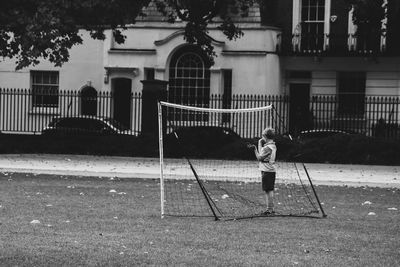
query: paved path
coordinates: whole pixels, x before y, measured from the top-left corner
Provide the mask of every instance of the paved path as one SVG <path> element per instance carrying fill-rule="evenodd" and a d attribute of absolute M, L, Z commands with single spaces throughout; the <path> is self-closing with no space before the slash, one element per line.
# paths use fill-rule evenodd
<path fill-rule="evenodd" d="M 13 154 L 4 154 L 0 156 L 0 172 L 9 172 L 32 173 L 86 176 L 118 177 L 125 178 L 159 178 L 159 162 L 158 158 L 141 158 L 119 157 L 97 156 L 71 155 Z M 332 164 L 314 164 L 306 164 L 310 176 L 315 184 L 362 186 L 394 187 L 400 188 L 400 166 L 379 166 Z"/>

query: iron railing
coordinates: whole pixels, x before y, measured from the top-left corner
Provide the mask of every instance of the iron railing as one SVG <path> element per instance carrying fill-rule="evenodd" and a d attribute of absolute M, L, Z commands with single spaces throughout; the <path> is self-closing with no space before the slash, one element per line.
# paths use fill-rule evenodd
<path fill-rule="evenodd" d="M 124 133 L 137 134 L 141 131 L 141 106 L 141 93 L 132 93 L 128 99 L 123 99 L 126 112 L 123 115 L 119 110 L 121 98 L 116 96 L 110 92 L 100 92 L 95 95 L 86 96 L 77 91 L 60 91 L 55 94 L 47 94 L 43 93 L 39 94 L 29 89 L 0 89 L 0 131 L 3 133 L 18 133 L 41 134 L 42 130 L 56 117 L 73 117 L 94 116 L 104 118 L 113 118 L 120 122 L 128 130 Z M 53 101 L 55 97 L 58 101 Z M 52 99 L 52 101 L 47 100 Z"/>
<path fill-rule="evenodd" d="M 307 33 L 295 33 L 291 35 L 285 35 L 279 36 L 278 41 L 277 49 L 282 54 L 309 55 L 323 55 L 360 56 L 358 55 L 364 56 L 382 54 L 386 52 L 387 45 L 385 33 L 366 35 L 368 34 L 329 34 L 325 33 L 321 34 Z"/>
<path fill-rule="evenodd" d="M 293 106 L 296 101 L 285 95 L 248 95 L 240 94 L 231 96 L 219 95 L 211 95 L 197 101 L 191 101 L 192 105 L 209 103 L 205 106 L 212 108 L 233 108 L 237 109 L 263 106 L 272 104 L 274 108 L 268 118 L 268 124 L 276 128 L 279 133 L 290 133 L 295 136 L 300 130 L 316 129 L 334 129 L 374 136 L 387 138 L 400 139 L 400 98 L 396 96 L 357 96 L 357 106 L 350 106 L 344 99 L 342 95 L 314 95 L 310 97 L 308 106 L 302 108 L 302 112 L 293 112 Z M 0 89 L 0 132 L 5 133 L 21 133 L 40 134 L 54 117 L 95 116 L 112 118 L 125 125 L 129 133 L 137 135 L 141 132 L 142 116 L 147 114 L 142 114 L 142 93 L 131 93 L 130 97 L 121 99 L 110 92 L 100 92 L 95 95 L 87 96 L 75 91 L 61 91 L 51 97 L 34 95 L 30 89 Z M 216 124 L 234 129 L 240 136 L 248 138 L 259 136 L 259 118 L 244 115 L 235 116 L 223 115 Z M 58 97 L 57 106 L 53 100 L 48 106 L 45 102 L 53 97 Z M 216 120 L 210 120 L 209 124 L 215 124 Z M 166 99 L 170 102 L 177 102 L 172 99 Z M 192 117 L 186 116 L 187 121 Z M 177 116 L 169 119 L 176 120 Z"/>

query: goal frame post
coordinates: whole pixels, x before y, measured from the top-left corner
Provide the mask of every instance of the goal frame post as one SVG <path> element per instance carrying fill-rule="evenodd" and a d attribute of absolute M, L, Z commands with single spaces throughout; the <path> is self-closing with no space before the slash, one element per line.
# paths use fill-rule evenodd
<path fill-rule="evenodd" d="M 164 212 L 165 202 L 164 185 L 164 181 L 163 170 L 164 166 L 163 158 L 164 160 L 163 153 L 163 133 L 162 112 L 162 106 L 160 100 L 157 104 L 158 108 L 158 125 L 159 145 L 159 150 L 160 176 L 160 189 L 161 209 L 161 218 L 164 218 L 165 214 Z"/>
<path fill-rule="evenodd" d="M 166 217 L 165 208 L 166 203 L 165 180 L 165 174 L 164 170 L 165 166 L 164 157 L 164 135 L 167 131 L 168 127 L 164 120 L 167 119 L 168 113 L 163 114 L 163 107 L 181 109 L 179 110 L 184 110 L 214 113 L 242 113 L 262 111 L 276 111 L 273 105 L 269 105 L 260 107 L 248 108 L 230 109 L 210 108 L 190 106 L 166 102 L 164 101 L 157 102 L 158 110 L 158 124 L 159 158 L 160 170 L 159 168 L 160 180 L 161 218 Z M 189 158 L 185 155 L 182 156 L 187 162 L 195 179 L 201 190 L 215 220 L 218 220 L 219 218 L 210 202 L 213 202 L 208 194 L 207 190 L 203 186 L 197 174 L 197 172 L 192 165 Z M 308 180 L 313 194 L 319 207 L 320 212 L 322 213 L 322 217 L 327 217 L 325 212 L 319 199 L 305 164 L 302 164 Z"/>

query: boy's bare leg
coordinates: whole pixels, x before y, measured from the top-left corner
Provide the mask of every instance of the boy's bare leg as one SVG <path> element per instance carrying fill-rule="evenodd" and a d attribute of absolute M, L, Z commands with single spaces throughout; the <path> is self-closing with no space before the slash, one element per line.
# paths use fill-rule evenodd
<path fill-rule="evenodd" d="M 273 199 L 274 195 L 274 191 L 269 191 L 265 194 L 267 210 L 272 211 L 274 210 L 274 204 Z"/>

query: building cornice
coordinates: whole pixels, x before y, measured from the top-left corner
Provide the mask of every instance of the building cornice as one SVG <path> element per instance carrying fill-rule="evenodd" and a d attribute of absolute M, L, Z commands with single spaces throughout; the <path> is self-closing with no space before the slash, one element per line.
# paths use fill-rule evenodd
<path fill-rule="evenodd" d="M 165 44 L 178 37 L 183 35 L 185 31 L 182 29 L 176 31 L 164 38 L 159 40 L 154 41 L 154 43 L 156 46 L 160 46 Z M 224 41 L 220 41 L 215 39 L 210 36 L 207 37 L 211 40 L 211 43 L 216 46 L 224 46 L 225 44 L 225 42 Z"/>
<path fill-rule="evenodd" d="M 268 54 L 277 54 L 277 52 L 275 51 L 257 50 L 223 50 L 221 54 L 225 56 L 265 56 Z"/>
<path fill-rule="evenodd" d="M 145 54 L 147 55 L 152 54 L 156 54 L 156 50 L 154 49 L 138 49 L 120 48 L 111 48 L 108 52 L 108 53 L 113 54 Z"/>

